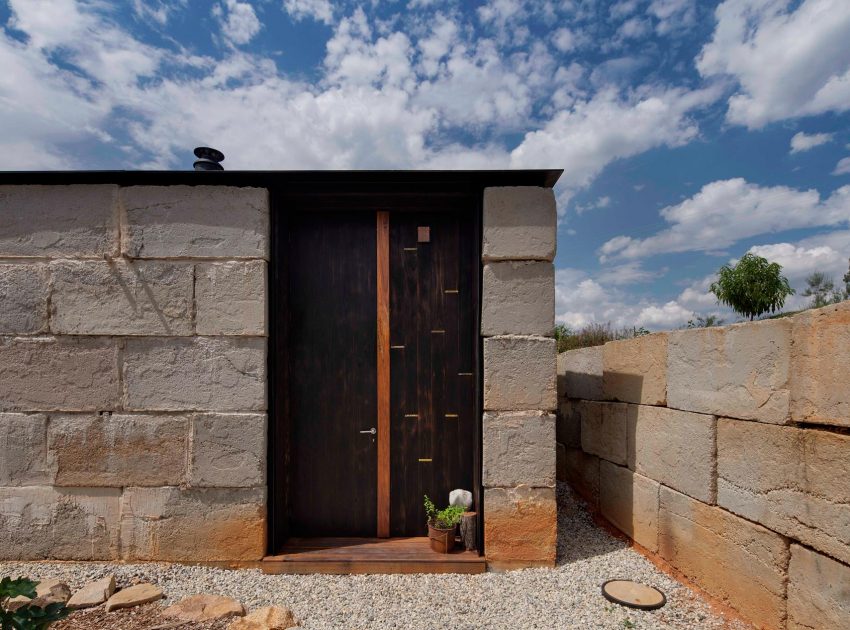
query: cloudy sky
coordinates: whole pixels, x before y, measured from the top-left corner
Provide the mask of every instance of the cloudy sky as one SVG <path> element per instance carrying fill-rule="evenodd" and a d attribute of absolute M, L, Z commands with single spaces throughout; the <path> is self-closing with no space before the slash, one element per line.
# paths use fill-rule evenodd
<path fill-rule="evenodd" d="M 721 312 L 706 288 L 718 266 L 751 250 L 781 263 L 798 291 L 811 271 L 822 270 L 841 280 L 850 256 L 850 0 L 565 0 L 413 1 L 257 0 L 0 0 L 0 169 L 189 169 L 192 147 L 207 143 L 224 150 L 228 169 L 509 168 L 564 168 L 558 187 L 557 313 L 559 321 L 578 326 L 593 321 L 655 329 L 680 326 L 696 313 Z M 794 307 L 806 301 L 797 295 L 787 306 Z"/>

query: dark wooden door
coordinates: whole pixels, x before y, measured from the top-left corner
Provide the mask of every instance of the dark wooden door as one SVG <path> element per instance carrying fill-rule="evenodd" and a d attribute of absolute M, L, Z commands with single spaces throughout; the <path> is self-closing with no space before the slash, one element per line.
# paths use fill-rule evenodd
<path fill-rule="evenodd" d="M 376 426 L 376 217 L 375 212 L 309 212 L 291 216 L 288 227 L 288 324 L 286 349 L 288 365 L 288 413 L 291 430 L 289 491 L 291 536 L 375 536 L 377 512 L 377 485 L 376 436 L 365 432 Z"/>
<path fill-rule="evenodd" d="M 449 491 L 456 488 L 473 489 L 476 458 L 475 417 L 477 337 L 476 328 L 478 262 L 472 208 L 467 212 L 418 212 L 390 214 L 390 248 L 391 478 L 391 536 L 423 535 L 426 531 L 423 495 L 427 494 L 440 506 L 447 504 Z"/>

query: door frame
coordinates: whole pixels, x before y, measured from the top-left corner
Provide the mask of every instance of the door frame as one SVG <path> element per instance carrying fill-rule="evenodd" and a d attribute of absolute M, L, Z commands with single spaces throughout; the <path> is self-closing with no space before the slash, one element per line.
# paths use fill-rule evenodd
<path fill-rule="evenodd" d="M 268 371 L 267 505 L 267 537 L 268 553 L 273 554 L 283 547 L 290 535 L 289 497 L 291 493 L 291 426 L 286 387 L 288 380 L 288 365 L 286 351 L 288 343 L 286 283 L 291 263 L 287 245 L 289 217 L 294 213 L 330 210 L 412 212 L 427 210 L 433 212 L 473 212 L 472 228 L 477 266 L 472 278 L 474 309 L 474 327 L 478 334 L 473 334 L 475 383 L 472 462 L 474 503 L 478 512 L 478 528 L 479 554 L 483 554 L 484 496 L 482 481 L 483 345 L 480 333 L 482 265 L 481 261 L 483 188 L 463 186 L 448 190 L 383 184 L 337 185 L 330 189 L 318 190 L 314 187 L 270 187 L 270 254 L 268 274 L 269 320 L 267 365 Z"/>

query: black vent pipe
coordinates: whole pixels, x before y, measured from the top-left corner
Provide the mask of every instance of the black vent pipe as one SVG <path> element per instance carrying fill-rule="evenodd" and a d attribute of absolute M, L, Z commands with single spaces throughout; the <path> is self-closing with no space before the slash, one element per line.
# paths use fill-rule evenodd
<path fill-rule="evenodd" d="M 198 147 L 194 149 L 194 154 L 198 159 L 193 164 L 195 171 L 220 171 L 224 170 L 220 163 L 225 157 L 223 153 L 213 148 L 207 147 Z"/>

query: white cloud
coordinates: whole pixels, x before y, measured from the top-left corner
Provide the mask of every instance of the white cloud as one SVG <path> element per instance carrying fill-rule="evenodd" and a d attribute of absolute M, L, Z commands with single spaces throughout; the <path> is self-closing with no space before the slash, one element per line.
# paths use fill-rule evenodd
<path fill-rule="evenodd" d="M 249 43 L 262 27 L 251 3 L 234 0 L 224 0 L 223 5 L 214 5 L 213 14 L 219 18 L 223 35 L 231 42 L 237 45 L 243 45 Z"/>
<path fill-rule="evenodd" d="M 658 21 L 656 25 L 656 32 L 660 35 L 666 35 L 693 26 L 696 19 L 696 0 L 653 0 L 648 7 L 648 13 L 654 16 Z"/>
<path fill-rule="evenodd" d="M 560 52 L 565 53 L 569 52 L 576 48 L 577 42 L 577 38 L 574 32 L 566 27 L 562 27 L 555 31 L 552 37 L 553 44 Z"/>
<path fill-rule="evenodd" d="M 576 213 L 580 215 L 589 210 L 607 208 L 611 202 L 610 196 L 601 196 L 594 201 L 584 204 L 576 204 L 575 209 Z"/>
<path fill-rule="evenodd" d="M 845 157 L 840 160 L 837 164 L 832 174 L 835 175 L 841 175 L 850 174 L 850 157 Z"/>
<path fill-rule="evenodd" d="M 788 277 L 792 285 L 799 288 L 803 287 L 807 276 L 817 271 L 825 273 L 839 283 L 844 274 L 848 271 L 848 258 L 850 258 L 850 230 L 834 231 L 827 235 L 818 235 L 793 243 L 784 242 L 750 247 L 749 251 L 783 266 L 782 273 Z"/>
<path fill-rule="evenodd" d="M 729 246 L 747 237 L 805 227 L 837 225 L 850 221 L 850 186 L 841 187 L 823 201 L 816 190 L 800 191 L 783 186 L 763 187 L 736 178 L 707 183 L 696 195 L 676 205 L 663 208 L 659 214 L 672 226 L 643 240 L 621 235 L 611 239 L 599 249 L 600 260 L 618 258 L 635 259 L 663 253 L 694 251 L 715 251 Z"/>
<path fill-rule="evenodd" d="M 628 285 L 645 282 L 658 278 L 666 273 L 666 270 L 656 271 L 652 271 L 645 269 L 638 261 L 631 261 L 626 263 L 607 267 L 595 275 L 596 280 L 607 285 L 617 286 Z"/>
<path fill-rule="evenodd" d="M 716 10 L 717 25 L 712 39 L 703 49 L 697 60 L 697 67 L 704 77 L 729 75 L 735 78 L 740 88 L 729 100 L 728 121 L 752 128 L 759 128 L 770 122 L 832 111 L 841 112 L 850 108 L 850 47 L 847 43 L 850 30 L 850 3 L 845 0 L 804 0 L 797 5 L 785 0 L 726 0 Z"/>
<path fill-rule="evenodd" d="M 295 22 L 309 18 L 327 24 L 332 24 L 334 10 L 330 0 L 283 0 L 283 7 L 284 9 Z"/>
<path fill-rule="evenodd" d="M 803 132 L 797 132 L 791 139 L 790 144 L 791 148 L 790 153 L 804 152 L 832 141 L 834 134 L 830 133 L 825 133 L 807 134 Z"/>

